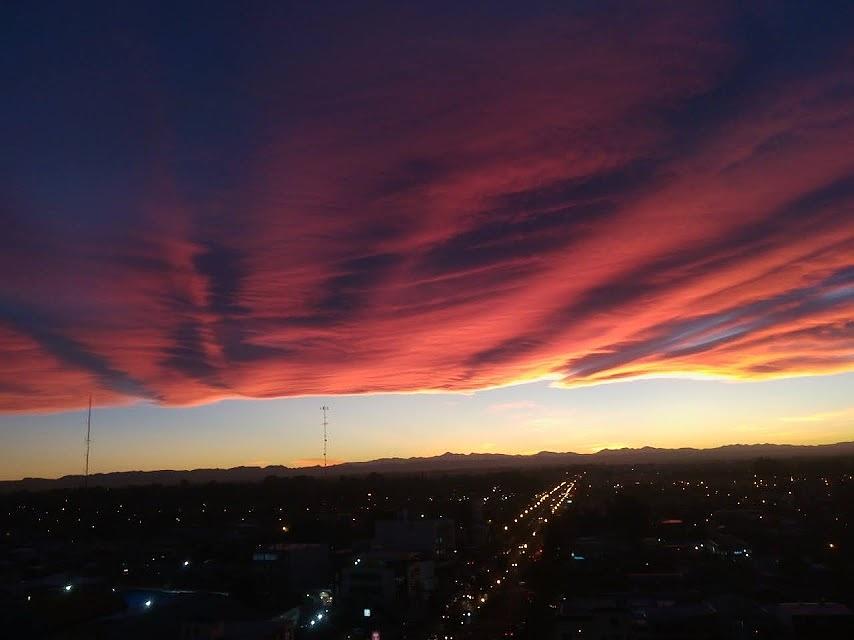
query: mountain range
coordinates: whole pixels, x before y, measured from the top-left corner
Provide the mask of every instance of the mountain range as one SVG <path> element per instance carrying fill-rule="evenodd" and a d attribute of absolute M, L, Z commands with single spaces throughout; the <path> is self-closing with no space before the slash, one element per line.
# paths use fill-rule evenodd
<path fill-rule="evenodd" d="M 469 472 L 557 466 L 603 464 L 681 464 L 702 462 L 741 461 L 762 458 L 778 459 L 810 457 L 831 457 L 854 456 L 854 441 L 823 445 L 737 444 L 705 449 L 689 448 L 670 449 L 649 447 L 637 448 L 604 449 L 595 453 L 555 452 L 544 451 L 528 455 L 519 454 L 477 453 L 464 454 L 447 452 L 439 456 L 402 458 L 385 458 L 362 462 L 347 462 L 328 466 L 292 467 L 279 465 L 182 470 L 127 471 L 91 474 L 88 481 L 89 486 L 118 487 L 156 484 L 203 483 L 213 482 L 232 483 L 258 482 L 268 477 L 359 475 L 373 473 Z M 43 490 L 78 487 L 82 485 L 83 475 L 67 475 L 56 479 L 36 478 L 0 482 L 0 492 L 20 490 Z"/>

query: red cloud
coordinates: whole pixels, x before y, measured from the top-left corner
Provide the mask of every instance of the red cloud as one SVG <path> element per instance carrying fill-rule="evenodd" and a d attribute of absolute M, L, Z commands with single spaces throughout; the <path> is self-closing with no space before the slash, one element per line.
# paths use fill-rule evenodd
<path fill-rule="evenodd" d="M 388 19 L 381 39 L 344 31 L 333 52 L 311 52 L 286 74 L 276 64 L 254 68 L 244 89 L 258 101 L 264 136 L 242 142 L 246 156 L 232 157 L 215 143 L 223 132 L 209 131 L 213 152 L 184 142 L 195 163 L 218 167 L 217 180 L 186 178 L 171 155 L 181 138 L 180 127 L 161 114 L 146 125 L 156 152 L 145 188 L 120 195 L 118 216 L 87 234 L 28 222 L 38 203 L 19 193 L 0 214 L 11 222 L 0 260 L 0 410 L 47 411 L 83 406 L 92 390 L 103 404 L 147 399 L 166 404 L 204 403 L 223 398 L 436 390 L 469 390 L 545 377 L 573 386 L 652 375 L 720 375 L 739 379 L 849 371 L 854 361 L 854 192 L 852 51 L 842 38 L 792 66 L 771 38 L 764 46 L 727 34 L 736 15 L 703 13 L 681 5 L 666 15 L 591 13 L 496 23 L 487 33 L 407 15 Z M 160 87 L 145 103 L 164 104 L 175 97 Z"/>

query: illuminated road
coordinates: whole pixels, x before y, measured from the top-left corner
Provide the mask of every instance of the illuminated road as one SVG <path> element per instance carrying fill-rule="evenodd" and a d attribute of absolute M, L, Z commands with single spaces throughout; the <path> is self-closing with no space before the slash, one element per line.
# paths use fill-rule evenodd
<path fill-rule="evenodd" d="M 468 637 L 476 631 L 481 632 L 486 624 L 491 628 L 513 621 L 514 613 L 508 606 L 501 607 L 501 616 L 496 616 L 495 607 L 489 607 L 490 603 L 500 598 L 509 605 L 519 605 L 518 593 L 512 593 L 520 590 L 520 574 L 541 556 L 543 549 L 543 530 L 551 518 L 559 516 L 560 512 L 570 503 L 577 481 L 573 479 L 563 481 L 548 489 L 533 496 L 528 505 L 506 523 L 492 523 L 497 528 L 496 535 L 504 537 L 503 548 L 486 566 L 472 566 L 468 581 L 453 594 L 445 605 L 439 629 L 429 637 L 436 640 L 460 640 Z M 489 608 L 490 613 L 482 616 L 484 608 Z"/>

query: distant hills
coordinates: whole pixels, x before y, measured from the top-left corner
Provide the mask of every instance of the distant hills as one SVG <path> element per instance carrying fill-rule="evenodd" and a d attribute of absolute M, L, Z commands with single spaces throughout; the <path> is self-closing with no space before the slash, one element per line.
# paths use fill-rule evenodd
<path fill-rule="evenodd" d="M 364 462 L 348 462 L 329 466 L 325 473 L 331 476 L 388 473 L 472 472 L 493 470 L 542 468 L 553 466 L 606 464 L 685 464 L 701 462 L 740 461 L 762 458 L 779 459 L 854 456 L 854 441 L 824 445 L 779 445 L 775 444 L 729 445 L 707 449 L 685 448 L 672 449 L 648 447 L 638 448 L 606 449 L 591 454 L 550 452 L 544 451 L 532 455 L 487 453 L 462 454 L 449 452 L 433 457 L 385 458 Z M 268 477 L 320 476 L 324 472 L 321 466 L 295 468 L 278 465 L 262 467 L 237 467 L 225 469 L 134 471 L 91 474 L 88 486 L 111 487 L 139 486 L 152 484 L 173 485 L 183 483 L 201 484 L 210 482 L 231 483 L 259 482 Z M 82 484 L 82 475 L 69 475 L 54 479 L 30 478 L 14 481 L 0 481 L 0 492 L 20 490 L 43 490 L 78 487 Z"/>

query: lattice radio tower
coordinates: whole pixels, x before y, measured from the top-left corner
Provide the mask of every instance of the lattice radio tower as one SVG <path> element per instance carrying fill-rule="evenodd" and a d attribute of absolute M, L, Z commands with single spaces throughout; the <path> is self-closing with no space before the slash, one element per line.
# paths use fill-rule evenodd
<path fill-rule="evenodd" d="M 323 416 L 323 463 L 324 473 L 327 466 L 327 425 L 328 427 L 327 413 L 329 410 L 329 406 L 323 405 L 321 409 Z"/>
<path fill-rule="evenodd" d="M 88 487 L 89 465 L 91 441 L 91 423 L 92 401 L 92 397 L 90 393 L 89 397 L 87 421 L 87 429 L 85 443 L 86 447 L 85 452 L 85 469 L 83 486 L 84 484 L 84 489 Z"/>

